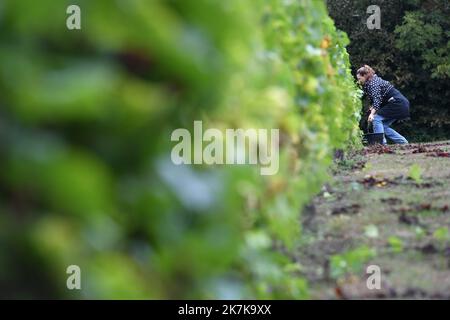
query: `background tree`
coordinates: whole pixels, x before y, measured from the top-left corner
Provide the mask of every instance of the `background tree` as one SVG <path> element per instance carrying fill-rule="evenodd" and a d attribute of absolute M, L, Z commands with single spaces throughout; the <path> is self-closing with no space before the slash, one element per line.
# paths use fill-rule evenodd
<path fill-rule="evenodd" d="M 353 71 L 365 63 L 373 66 L 381 76 L 393 82 L 407 97 L 411 103 L 411 121 L 401 125 L 400 130 L 413 140 L 417 141 L 449 138 L 450 116 L 448 106 L 450 102 L 449 73 L 450 59 L 449 55 L 450 37 L 450 5 L 448 1 L 442 0 L 431 0 L 421 1 L 415 0 L 395 1 L 379 0 L 375 1 L 369 0 L 334 0 L 326 2 L 330 13 L 334 19 L 337 27 L 347 32 L 351 40 L 348 50 L 350 54 Z M 369 5 L 378 5 L 381 9 L 381 30 L 368 30 L 366 20 L 369 15 L 365 11 Z"/>

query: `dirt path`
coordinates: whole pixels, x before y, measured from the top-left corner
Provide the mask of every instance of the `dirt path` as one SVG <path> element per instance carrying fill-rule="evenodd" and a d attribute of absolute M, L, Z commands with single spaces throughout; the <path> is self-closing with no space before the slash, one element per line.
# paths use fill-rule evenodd
<path fill-rule="evenodd" d="M 402 146 L 385 148 L 377 146 L 346 157 L 335 167 L 333 179 L 315 199 L 302 216 L 303 230 L 296 260 L 300 265 L 302 274 L 309 279 L 311 297 L 316 299 L 351 298 L 413 298 L 418 299 L 439 298 L 450 299 L 450 209 L 450 141 L 430 144 Z M 382 283 L 380 290 L 368 290 L 366 283 L 368 265 L 380 266 Z"/>

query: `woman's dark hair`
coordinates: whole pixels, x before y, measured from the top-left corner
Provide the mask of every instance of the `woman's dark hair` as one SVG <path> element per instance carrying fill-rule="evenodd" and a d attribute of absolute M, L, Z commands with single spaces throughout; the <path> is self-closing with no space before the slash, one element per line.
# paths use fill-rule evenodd
<path fill-rule="evenodd" d="M 375 73 L 375 72 L 370 66 L 366 65 L 365 65 L 357 70 L 357 75 L 365 76 L 368 75 L 368 79 L 372 78 Z"/>

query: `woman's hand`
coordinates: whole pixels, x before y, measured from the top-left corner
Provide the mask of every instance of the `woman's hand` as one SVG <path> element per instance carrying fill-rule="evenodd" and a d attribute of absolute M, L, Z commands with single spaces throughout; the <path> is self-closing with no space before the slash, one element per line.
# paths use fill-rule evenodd
<path fill-rule="evenodd" d="M 371 110 L 371 113 L 368 118 L 368 122 L 372 122 L 374 119 L 375 113 L 376 115 L 376 110 L 373 108 L 369 109 Z"/>

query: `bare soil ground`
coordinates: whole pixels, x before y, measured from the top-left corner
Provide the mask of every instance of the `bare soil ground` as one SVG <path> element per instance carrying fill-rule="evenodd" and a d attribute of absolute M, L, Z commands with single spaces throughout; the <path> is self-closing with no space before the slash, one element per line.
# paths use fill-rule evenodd
<path fill-rule="evenodd" d="M 311 299 L 450 299 L 450 236 L 448 231 L 450 224 L 450 141 L 424 144 L 413 144 L 406 146 L 374 146 L 341 159 L 333 170 L 333 179 L 306 209 L 302 216 L 302 239 L 295 259 L 301 266 L 301 273 L 309 280 Z M 367 268 L 370 264 L 380 267 L 382 281 L 380 290 L 368 290 L 366 283 L 368 277 Z"/>

